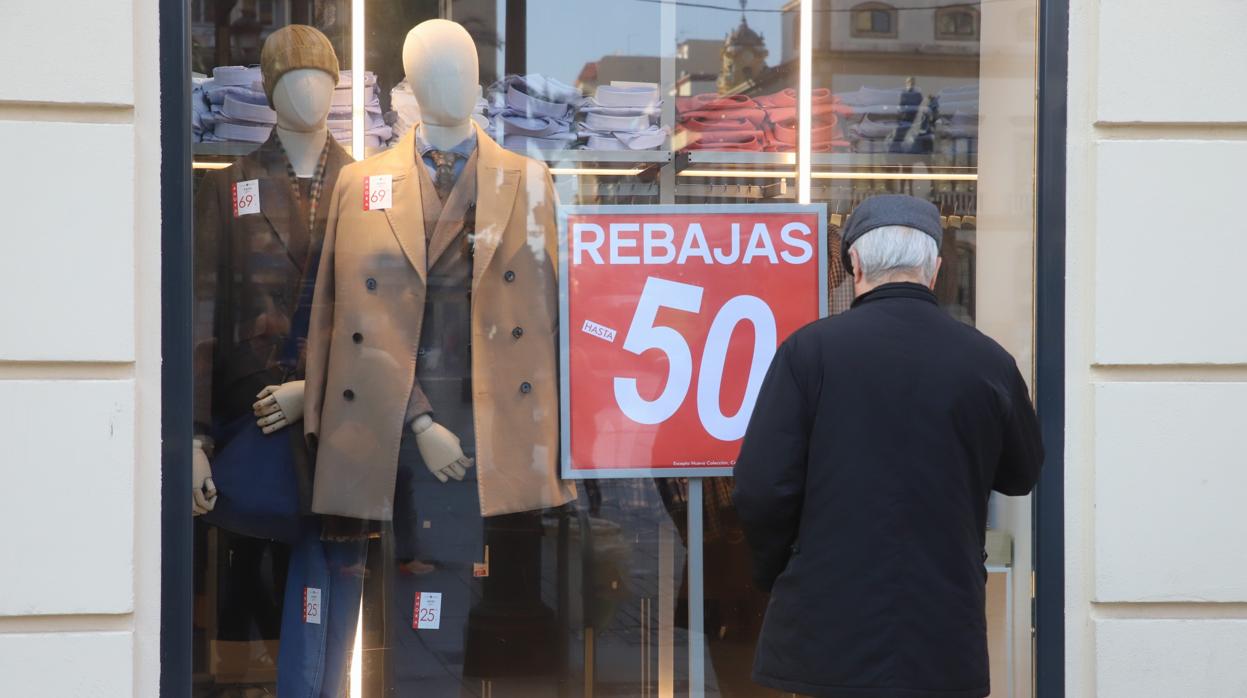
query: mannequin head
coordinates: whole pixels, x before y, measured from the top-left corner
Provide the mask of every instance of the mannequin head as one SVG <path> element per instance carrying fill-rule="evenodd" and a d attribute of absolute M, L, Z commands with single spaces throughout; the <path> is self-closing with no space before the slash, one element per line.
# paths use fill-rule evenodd
<path fill-rule="evenodd" d="M 322 70 L 314 68 L 301 68 L 287 72 L 280 77 L 273 89 L 271 97 L 272 105 L 277 114 L 277 125 L 286 130 L 298 132 L 319 132 L 325 129 L 327 116 L 330 110 L 335 87 L 335 78 Z"/>
<path fill-rule="evenodd" d="M 466 124 L 480 95 L 478 55 L 474 41 L 461 25 L 448 20 L 434 19 L 420 23 L 407 34 L 403 50 L 403 63 L 406 74 L 420 108 L 422 121 L 435 126 L 450 127 Z"/>

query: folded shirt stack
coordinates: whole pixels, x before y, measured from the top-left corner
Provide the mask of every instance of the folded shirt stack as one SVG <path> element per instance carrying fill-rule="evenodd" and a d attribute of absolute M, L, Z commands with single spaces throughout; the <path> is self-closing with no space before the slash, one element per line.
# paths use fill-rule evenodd
<path fill-rule="evenodd" d="M 794 152 L 798 141 L 797 92 L 791 88 L 772 94 L 754 98 L 744 95 L 726 95 L 706 94 L 677 99 L 678 127 L 686 140 L 685 150 Z M 841 116 L 851 114 L 852 110 L 838 100 L 827 89 L 817 89 L 812 94 L 811 148 L 813 152 L 830 152 L 848 147 L 839 123 Z"/>
<path fill-rule="evenodd" d="M 233 66 L 221 66 L 214 69 L 212 77 L 192 77 L 192 133 L 194 142 L 233 142 L 262 143 L 268 139 L 276 122 L 276 113 L 269 107 L 262 86 L 262 79 L 259 67 Z"/>
<path fill-rule="evenodd" d="M 594 96 L 585 101 L 579 109 L 578 134 L 585 139 L 584 148 L 590 150 L 653 150 L 662 147 L 666 140 L 666 131 L 658 125 L 662 103 L 656 83 L 643 83 L 614 81 L 609 85 L 597 86 Z"/>
<path fill-rule="evenodd" d="M 584 100 L 578 89 L 554 79 L 537 74 L 507 76 L 490 86 L 486 93 L 485 115 L 491 135 L 507 149 L 522 152 L 566 149 L 574 146 L 579 138 L 573 128 L 573 116 Z"/>
<path fill-rule="evenodd" d="M 393 130 L 386 122 L 382 112 L 376 75 L 370 71 L 365 71 L 363 75 L 364 85 L 364 102 L 365 120 L 364 127 L 365 149 L 377 149 L 390 142 L 394 135 Z M 334 93 L 328 118 L 328 126 L 331 133 L 338 142 L 349 151 L 353 145 L 352 122 L 352 70 L 340 71 L 339 81 Z"/>

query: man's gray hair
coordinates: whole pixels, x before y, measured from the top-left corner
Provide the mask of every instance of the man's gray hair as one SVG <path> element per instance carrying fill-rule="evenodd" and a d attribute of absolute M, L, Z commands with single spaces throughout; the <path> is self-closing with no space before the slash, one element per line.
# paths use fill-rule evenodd
<path fill-rule="evenodd" d="M 876 228 L 864 234 L 853 243 L 851 249 L 857 252 L 858 262 L 868 283 L 882 283 L 897 275 L 915 276 L 923 283 L 929 285 L 934 278 L 939 252 L 938 245 L 931 236 L 920 230 L 908 226 L 893 225 Z"/>

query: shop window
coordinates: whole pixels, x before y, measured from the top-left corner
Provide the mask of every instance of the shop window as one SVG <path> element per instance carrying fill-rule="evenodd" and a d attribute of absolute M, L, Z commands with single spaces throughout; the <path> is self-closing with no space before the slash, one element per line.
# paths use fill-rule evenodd
<path fill-rule="evenodd" d="M 897 38 L 897 9 L 887 4 L 871 2 L 858 5 L 852 9 L 852 36 L 856 38 Z"/>
<path fill-rule="evenodd" d="M 976 40 L 979 35 L 979 13 L 971 7 L 961 6 L 963 7 L 947 7 L 936 10 L 935 27 L 937 40 Z"/>

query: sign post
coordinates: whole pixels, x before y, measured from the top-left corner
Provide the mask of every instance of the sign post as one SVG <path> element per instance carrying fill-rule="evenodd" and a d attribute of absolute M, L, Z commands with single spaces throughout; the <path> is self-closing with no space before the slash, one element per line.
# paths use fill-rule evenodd
<path fill-rule="evenodd" d="M 704 688 L 702 478 L 730 476 L 763 379 L 779 344 L 800 327 L 827 314 L 826 210 L 822 205 L 748 204 L 700 206 L 565 206 L 559 212 L 561 419 L 561 468 L 564 479 L 688 477 L 690 695 L 702 695 Z"/>

